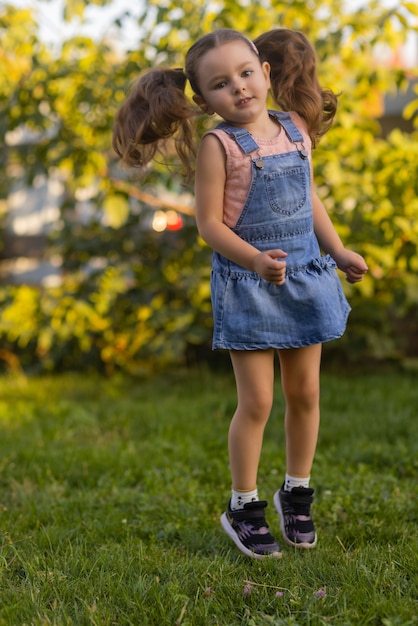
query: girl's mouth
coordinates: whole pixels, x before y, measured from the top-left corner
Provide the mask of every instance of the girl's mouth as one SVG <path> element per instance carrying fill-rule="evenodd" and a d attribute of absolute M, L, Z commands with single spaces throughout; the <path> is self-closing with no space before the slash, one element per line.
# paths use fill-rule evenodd
<path fill-rule="evenodd" d="M 249 103 L 252 99 L 251 97 L 241 98 L 237 103 L 237 106 L 244 106 Z"/>

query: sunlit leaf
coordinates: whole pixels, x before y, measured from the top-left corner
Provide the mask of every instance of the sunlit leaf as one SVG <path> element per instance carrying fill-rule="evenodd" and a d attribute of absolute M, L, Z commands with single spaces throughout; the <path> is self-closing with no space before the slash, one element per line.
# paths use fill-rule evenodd
<path fill-rule="evenodd" d="M 125 196 L 118 194 L 110 195 L 103 201 L 103 209 L 105 213 L 105 222 L 113 228 L 120 228 L 127 220 L 129 213 L 129 204 Z"/>
<path fill-rule="evenodd" d="M 408 10 L 412 15 L 418 16 L 418 5 L 415 3 L 411 2 L 407 2 L 403 1 L 402 4 L 402 6 Z"/>
<path fill-rule="evenodd" d="M 407 119 L 412 119 L 418 112 L 418 99 L 416 99 L 412 101 L 404 108 L 403 112 L 403 116 Z"/>

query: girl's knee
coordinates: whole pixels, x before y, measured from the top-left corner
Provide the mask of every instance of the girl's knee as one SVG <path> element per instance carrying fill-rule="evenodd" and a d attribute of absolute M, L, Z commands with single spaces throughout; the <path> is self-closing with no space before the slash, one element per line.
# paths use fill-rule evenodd
<path fill-rule="evenodd" d="M 273 397 L 271 393 L 263 392 L 254 392 L 252 393 L 247 393 L 238 398 L 238 405 L 239 411 L 244 413 L 248 418 L 258 422 L 264 422 L 268 420 L 272 409 L 273 401 Z"/>
<path fill-rule="evenodd" d="M 286 402 L 288 406 L 295 406 L 303 408 L 312 408 L 319 405 L 320 394 L 319 381 L 313 380 L 305 381 L 296 385 L 291 385 L 286 389 L 284 391 Z"/>

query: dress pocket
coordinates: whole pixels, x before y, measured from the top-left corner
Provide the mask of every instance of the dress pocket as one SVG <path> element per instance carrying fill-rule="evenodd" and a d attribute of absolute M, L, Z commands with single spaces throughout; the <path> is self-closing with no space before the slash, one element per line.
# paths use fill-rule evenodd
<path fill-rule="evenodd" d="M 274 212 L 287 216 L 291 216 L 303 207 L 307 198 L 307 191 L 308 187 L 305 173 L 303 167 L 296 166 L 265 174 L 264 178 L 268 199 L 271 207 Z"/>

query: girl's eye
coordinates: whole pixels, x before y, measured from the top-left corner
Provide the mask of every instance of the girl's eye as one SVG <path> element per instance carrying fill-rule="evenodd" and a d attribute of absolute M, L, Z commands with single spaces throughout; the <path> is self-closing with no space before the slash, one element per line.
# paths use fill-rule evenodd
<path fill-rule="evenodd" d="M 252 74 L 252 70 L 246 70 L 243 72 L 243 76 L 247 76 L 246 77 L 251 75 Z"/>
<path fill-rule="evenodd" d="M 221 89 L 226 85 L 226 81 L 222 81 L 218 83 L 213 87 L 216 89 Z"/>

